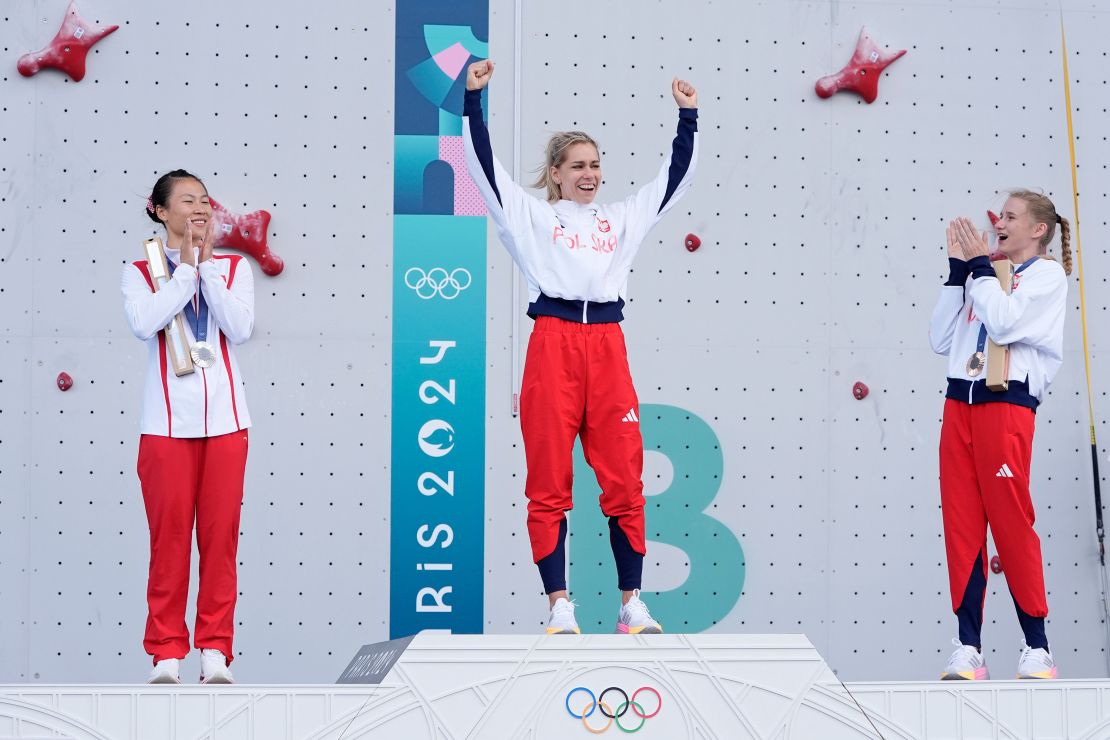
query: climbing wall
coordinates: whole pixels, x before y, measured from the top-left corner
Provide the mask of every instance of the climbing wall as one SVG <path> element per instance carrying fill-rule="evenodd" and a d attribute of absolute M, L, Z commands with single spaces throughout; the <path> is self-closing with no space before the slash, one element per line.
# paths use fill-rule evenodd
<path fill-rule="evenodd" d="M 1006 187 L 1042 188 L 1073 222 L 1057 4 L 1032 2 L 997 8 L 807 2 L 704 5 L 678 16 L 674 5 L 607 5 L 589 10 L 590 23 L 567 27 L 568 8 L 526 7 L 522 17 L 519 126 L 514 129 L 510 73 L 490 83 L 494 149 L 508 159 L 516 143 L 525 177 L 541 160 L 543 142 L 554 129 L 581 128 L 600 139 L 605 177 L 602 199 L 619 199 L 653 176 L 673 136 L 675 114 L 668 86 L 672 76 L 688 77 L 700 88 L 701 159 L 694 189 L 649 236 L 632 276 L 625 329 L 641 403 L 664 407 L 660 418 L 642 412 L 644 434 L 668 450 L 649 452 L 645 477 L 650 538 L 645 585 L 666 628 L 806 633 L 843 677 L 932 678 L 943 667 L 956 626 L 950 612 L 937 483 L 937 451 L 946 364 L 928 349 L 928 318 L 947 272 L 943 225 L 959 214 L 987 226 L 986 209 L 998 210 Z M 1071 275 L 1065 365 L 1038 415 L 1033 487 L 1050 593 L 1049 638 L 1068 675 L 1106 675 L 1106 646 L 1094 524 L 1077 274 Z M 1103 472 L 1108 411 L 1098 349 L 1106 344 L 1106 225 L 1098 207 L 1108 184 L 1099 165 L 1102 141 L 1098 98 L 1107 14 L 1079 4 L 1065 9 L 1078 149 L 1088 310 Z M 615 582 L 593 499 L 597 486 L 586 480 L 570 526 L 588 539 L 571 539 L 572 583 L 589 583 L 578 611 L 593 630 L 613 629 Z M 491 630 L 537 629 L 545 616 L 537 577 L 531 575 L 526 543 L 513 540 L 512 566 L 493 569 L 490 600 L 511 605 L 493 616 Z M 881 48 L 908 52 L 889 66 L 871 106 L 850 93 L 820 100 L 812 85 L 848 62 L 864 25 Z M 984 644 L 998 676 L 1013 670 L 1021 637 L 1003 574 L 990 576 Z M 509 36 L 491 42 L 504 74 L 515 50 Z M 490 514 L 506 526 L 524 516 L 519 499 Z M 525 471 L 517 461 L 490 485 L 518 487 Z M 702 420 L 712 435 L 681 427 L 690 416 Z M 682 244 L 691 231 L 703 244 L 692 254 Z M 871 392 L 861 401 L 851 391 L 858 380 Z M 528 584 L 534 604 L 515 599 Z M 507 419 L 501 432 L 520 444 Z M 721 478 L 707 473 L 723 458 Z"/>
<path fill-rule="evenodd" d="M 389 281 L 391 91 L 392 18 L 390 8 L 316 8 L 312 14 L 205 2 L 186 8 L 142 8 L 115 1 L 91 0 L 79 4 L 86 21 L 121 25 L 91 50 L 85 78 L 79 84 L 50 69 L 25 79 L 14 69 L 17 56 L 50 41 L 66 9 L 63 2 L 24 3 L 0 13 L 0 177 L 0 332 L 4 361 L 0 370 L 0 681 L 134 681 L 144 678 L 150 661 L 142 651 L 148 535 L 135 469 L 139 407 L 147 350 L 127 329 L 118 288 L 121 266 L 141 257 L 141 240 L 155 232 L 143 208 L 157 174 L 181 166 L 202 176 L 212 196 L 236 214 L 264 208 L 274 214 L 269 245 L 286 260 L 283 273 L 269 278 L 253 260 L 257 316 L 253 339 L 238 350 L 253 422 L 241 532 L 235 670 L 240 681 L 332 680 L 358 644 L 386 634 L 388 577 L 389 387 Z M 60 370 L 75 378 L 72 389 L 62 394 L 54 384 Z M 193 681 L 199 670 L 194 652 L 183 674 Z"/>
<path fill-rule="evenodd" d="M 510 170 L 529 180 L 550 131 L 580 127 L 600 139 L 606 180 L 600 198 L 619 199 L 654 175 L 674 133 L 671 76 L 688 77 L 700 90 L 701 157 L 695 187 L 648 237 L 632 275 L 625 329 L 646 442 L 649 547 L 644 596 L 669 631 L 805 632 L 841 678 L 932 679 L 947 655 L 956 626 L 949 612 L 935 463 L 945 363 L 928 350 L 926 325 L 945 273 L 943 223 L 960 214 L 982 222 L 1009 186 L 1043 188 L 1073 221 L 1057 3 L 1037 0 L 996 4 L 799 2 L 542 4 L 489 0 L 488 49 L 498 64 L 486 104 L 495 151 Z M 86 0 L 79 7 L 88 23 L 121 26 L 93 47 L 80 83 L 49 69 L 23 78 L 15 60 L 52 39 L 67 8 L 61 0 L 39 0 L 0 12 L 0 604 L 0 682 L 121 682 L 142 679 L 149 663 L 141 648 L 148 535 L 134 467 L 144 348 L 126 329 L 117 288 L 120 269 L 154 230 L 142 207 L 157 174 L 180 165 L 203 176 L 211 193 L 233 213 L 270 210 L 269 244 L 286 266 L 275 278 L 255 267 L 257 322 L 253 339 L 238 350 L 254 424 L 241 536 L 235 670 L 242 682 L 331 682 L 358 645 L 388 638 L 393 295 L 394 13 L 392 5 L 280 7 L 199 2 L 188 9 Z M 1106 645 L 1095 537 L 1077 275 L 1072 273 L 1064 368 L 1038 416 L 1032 476 L 1051 604 L 1049 637 L 1066 676 L 1105 676 Z M 523 452 L 512 403 L 530 322 L 513 301 L 514 272 L 492 233 L 486 269 L 484 630 L 536 633 L 547 613 L 524 533 Z M 1104 87 L 1110 14 L 1089 2 L 1064 2 L 1075 120 L 1095 413 L 1106 471 L 1107 252 Z M 580 462 L 571 543 L 571 582 L 586 631 L 611 630 L 617 599 L 590 478 Z M 864 24 L 881 47 L 908 51 L 884 73 L 873 105 L 844 92 L 822 101 L 813 83 L 847 63 Z M 1020 638 L 1003 574 L 990 576 L 985 642 L 996 675 L 1008 675 Z M 63 370 L 75 380 L 64 394 L 54 382 Z M 688 232 L 701 238 L 698 251 L 683 248 Z M 871 391 L 862 401 L 851 394 L 857 380 Z"/>

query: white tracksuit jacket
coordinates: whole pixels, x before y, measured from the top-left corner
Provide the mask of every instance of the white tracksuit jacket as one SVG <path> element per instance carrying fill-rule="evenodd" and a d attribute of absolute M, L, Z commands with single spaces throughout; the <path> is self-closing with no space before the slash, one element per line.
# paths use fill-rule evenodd
<path fill-rule="evenodd" d="M 245 342 L 252 334 L 254 319 L 254 294 L 253 275 L 248 261 L 239 255 L 215 255 L 197 268 L 179 262 L 179 250 L 165 249 L 166 257 L 177 266 L 171 278 L 161 290 L 154 292 L 147 276 L 145 260 L 123 266 L 121 281 L 125 312 L 132 332 L 148 346 L 148 363 L 143 396 L 140 429 L 142 434 L 187 438 L 218 436 L 247 428 L 251 423 L 234 346 Z M 203 292 L 209 310 L 207 340 L 216 350 L 216 362 L 206 370 L 197 366 L 194 372 L 177 378 L 169 361 L 163 328 L 191 301 L 195 302 L 198 289 Z M 186 319 L 187 335 L 192 341 L 193 331 Z"/>
<path fill-rule="evenodd" d="M 533 196 L 517 185 L 493 154 L 482 115 L 480 91 L 466 91 L 464 102 L 463 135 L 468 169 L 485 202 L 501 240 L 528 282 L 529 316 L 549 315 L 581 323 L 604 323 L 621 321 L 631 264 L 648 232 L 690 187 L 697 158 L 697 109 L 679 109 L 679 121 L 671 152 L 653 181 L 618 203 L 581 205 L 565 199 L 552 204 Z"/>
<path fill-rule="evenodd" d="M 971 403 L 1004 401 L 1036 409 L 1061 366 L 1063 357 L 1063 331 L 1067 299 L 1067 280 L 1062 266 L 1053 260 L 1040 258 L 1014 277 L 1011 295 L 1003 292 L 988 258 L 984 256 L 966 262 L 950 259 L 951 276 L 942 291 L 933 313 L 929 332 L 931 345 L 935 352 L 948 355 L 948 397 Z M 988 338 L 1010 349 L 1009 378 L 1011 382 L 1009 391 L 993 392 L 985 388 L 986 367 L 975 379 L 966 373 L 967 360 L 976 352 L 980 326 L 986 325 Z"/>

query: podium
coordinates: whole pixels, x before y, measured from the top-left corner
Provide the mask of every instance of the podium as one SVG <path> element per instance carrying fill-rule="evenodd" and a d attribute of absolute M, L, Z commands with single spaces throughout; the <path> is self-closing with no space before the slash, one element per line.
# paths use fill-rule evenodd
<path fill-rule="evenodd" d="M 617 739 L 632 729 L 639 737 L 672 740 L 798 740 L 958 738 L 1110 738 L 1110 680 L 840 683 L 804 635 L 447 635 L 423 634 L 407 640 L 366 646 L 343 672 L 345 679 L 369 682 L 295 686 L 0 686 L 0 738 L 35 738 L 213 740 L 248 738 L 262 740 L 346 740 L 370 738 L 388 740 L 544 740 L 606 736 Z"/>
<path fill-rule="evenodd" d="M 542 740 L 589 736 L 603 728 L 618 737 L 634 730 L 639 737 L 671 740 L 713 738 L 874 738 L 875 730 L 805 635 L 738 635 L 718 634 L 629 636 L 616 634 L 535 636 L 423 635 L 415 637 L 381 681 L 382 686 L 404 687 L 404 711 L 391 701 L 372 712 L 381 718 L 381 727 L 397 738 L 485 738 Z"/>

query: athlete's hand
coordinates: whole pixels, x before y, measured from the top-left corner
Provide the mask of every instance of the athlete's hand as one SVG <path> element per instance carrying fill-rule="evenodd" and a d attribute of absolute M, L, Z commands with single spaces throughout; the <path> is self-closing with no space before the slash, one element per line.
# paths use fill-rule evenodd
<path fill-rule="evenodd" d="M 965 260 L 964 254 L 959 241 L 956 236 L 955 225 L 955 221 L 950 221 L 946 229 L 947 250 L 947 254 L 949 258 L 957 259 L 963 261 Z"/>
<path fill-rule="evenodd" d="M 491 60 L 487 59 L 472 63 L 468 68 L 466 86 L 467 90 L 481 90 L 487 86 L 494 71 L 494 65 Z"/>
<path fill-rule="evenodd" d="M 194 237 L 191 222 L 187 219 L 185 223 L 186 228 L 181 245 L 179 259 L 181 263 L 196 267 L 196 259 L 193 244 Z"/>
<path fill-rule="evenodd" d="M 693 85 L 687 81 L 674 78 L 672 82 L 672 94 L 679 108 L 698 108 L 697 96 L 697 92 Z"/>
<path fill-rule="evenodd" d="M 214 242 L 213 234 L 214 222 L 210 217 L 203 233 L 199 235 L 198 244 L 200 251 L 198 263 L 202 263 L 212 258 Z"/>
<path fill-rule="evenodd" d="M 988 232 L 978 232 L 971 220 L 965 217 L 955 219 L 955 234 L 965 260 L 970 260 L 979 256 L 990 256 Z"/>

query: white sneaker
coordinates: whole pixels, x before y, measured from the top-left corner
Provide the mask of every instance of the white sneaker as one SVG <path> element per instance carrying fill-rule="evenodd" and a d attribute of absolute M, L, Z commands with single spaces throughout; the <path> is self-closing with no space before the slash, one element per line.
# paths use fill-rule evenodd
<path fill-rule="evenodd" d="M 621 607 L 619 614 L 616 632 L 626 634 L 661 634 L 663 630 L 662 626 L 652 618 L 646 605 L 639 597 L 640 590 L 636 589 L 628 602 Z"/>
<path fill-rule="evenodd" d="M 546 631 L 547 635 L 558 634 L 580 634 L 580 629 L 574 617 L 575 603 L 564 598 L 559 598 L 552 607 Z"/>
<path fill-rule="evenodd" d="M 953 638 L 952 643 L 956 648 L 950 657 L 944 671 L 941 676 L 941 680 L 985 680 L 989 678 L 989 672 L 985 663 L 985 659 L 979 650 L 973 646 L 963 645 L 958 638 Z"/>
<path fill-rule="evenodd" d="M 201 649 L 201 670 L 200 683 L 205 684 L 231 684 L 235 682 L 228 666 L 226 656 L 218 649 Z"/>
<path fill-rule="evenodd" d="M 1034 649 L 1029 647 L 1026 642 L 1022 640 L 1023 649 L 1019 661 L 1017 679 L 1057 679 L 1057 669 L 1054 659 L 1047 650 L 1040 648 Z"/>
<path fill-rule="evenodd" d="M 170 658 L 161 660 L 156 662 L 150 674 L 148 681 L 149 684 L 181 684 L 180 673 L 180 663 L 179 659 Z"/>

